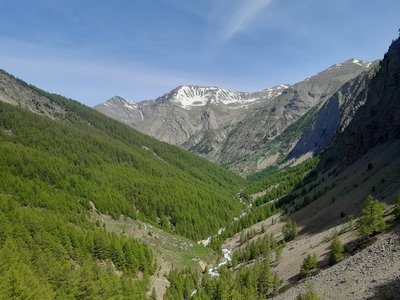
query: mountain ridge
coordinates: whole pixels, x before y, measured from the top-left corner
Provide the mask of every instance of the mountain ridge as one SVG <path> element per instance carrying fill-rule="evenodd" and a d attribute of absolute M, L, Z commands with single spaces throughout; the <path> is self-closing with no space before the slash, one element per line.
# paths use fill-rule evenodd
<path fill-rule="evenodd" d="M 346 82 L 352 79 L 370 67 L 371 63 L 366 61 L 351 59 L 342 63 L 334 65 L 315 75 L 292 85 L 280 85 L 252 93 L 234 92 L 214 87 L 180 86 L 158 98 L 127 105 L 108 101 L 93 108 L 107 115 L 158 139 L 181 147 L 215 162 L 221 163 L 240 173 L 257 169 L 258 165 L 264 165 L 263 160 L 267 160 L 276 154 L 263 153 L 264 143 L 275 138 L 289 125 L 298 119 L 314 106 L 330 97 Z M 286 152 L 279 155 L 287 155 Z"/>

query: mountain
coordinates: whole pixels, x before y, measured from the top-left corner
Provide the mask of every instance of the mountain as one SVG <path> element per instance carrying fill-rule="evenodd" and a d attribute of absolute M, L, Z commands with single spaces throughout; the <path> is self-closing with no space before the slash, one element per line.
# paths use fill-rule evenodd
<path fill-rule="evenodd" d="M 95 109 L 107 115 L 158 139 L 176 145 L 182 145 L 190 139 L 198 135 L 204 135 L 206 131 L 220 129 L 240 120 L 246 115 L 250 107 L 257 106 L 261 101 L 266 101 L 279 95 L 289 85 L 282 85 L 254 93 L 237 93 L 214 87 L 181 86 L 153 101 L 145 101 L 137 103 L 116 96 L 99 105 L 95 106 Z"/>
<path fill-rule="evenodd" d="M 376 74 L 370 81 L 365 98 L 365 104 L 357 110 L 347 127 L 335 139 L 334 143 L 322 157 L 325 162 L 328 160 L 341 166 L 346 166 L 354 162 L 365 154 L 369 150 L 382 144 L 395 141 L 400 137 L 400 107 L 399 103 L 400 95 L 400 39 L 396 39 L 391 45 L 388 51 L 379 65 L 379 70 Z"/>
<path fill-rule="evenodd" d="M 294 85 L 282 85 L 273 87 L 254 93 L 233 92 L 214 87 L 181 86 L 155 100 L 145 101 L 137 103 L 118 97 L 114 97 L 102 104 L 96 106 L 95 109 L 109 116 L 158 139 L 181 147 L 215 162 L 222 163 L 239 172 L 264 168 L 281 156 L 285 156 L 289 150 L 279 148 L 266 151 L 266 145 L 272 142 L 291 124 L 306 114 L 311 108 L 321 105 L 342 87 L 347 82 L 355 78 L 370 68 L 372 64 L 368 62 L 352 59 L 343 63 L 335 65 L 320 73 Z M 300 137 L 296 135 L 289 143 L 294 144 Z"/>
<path fill-rule="evenodd" d="M 325 150 L 334 137 L 340 132 L 344 131 L 353 118 L 358 109 L 364 105 L 368 94 L 369 84 L 379 68 L 379 62 L 375 61 L 368 71 L 365 71 L 355 78 L 347 82 L 331 97 L 321 106 L 315 114 L 315 118 L 308 124 L 302 133 L 301 138 L 290 152 L 288 156 L 289 159 L 297 158 L 310 152 L 314 155 L 318 155 Z"/>

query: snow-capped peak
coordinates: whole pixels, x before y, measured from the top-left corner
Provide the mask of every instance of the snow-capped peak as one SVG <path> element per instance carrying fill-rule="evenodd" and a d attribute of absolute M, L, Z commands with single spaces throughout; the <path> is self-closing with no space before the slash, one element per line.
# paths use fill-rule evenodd
<path fill-rule="evenodd" d="M 287 85 L 281 85 L 266 89 L 262 91 L 254 93 L 234 92 L 224 89 L 216 87 L 185 86 L 178 87 L 168 94 L 164 95 L 163 98 L 175 103 L 186 109 L 190 109 L 191 107 L 204 106 L 210 104 L 220 104 L 227 105 L 232 108 L 244 104 L 246 105 L 266 98 L 272 98 L 281 94 L 283 90 L 289 86 Z"/>
<path fill-rule="evenodd" d="M 203 106 L 209 103 L 217 103 L 230 104 L 242 101 L 240 95 L 241 94 L 222 89 L 215 87 L 209 87 L 187 86 L 182 86 L 175 89 L 172 93 L 172 101 L 176 102 L 180 104 L 185 107 L 190 106 Z"/>

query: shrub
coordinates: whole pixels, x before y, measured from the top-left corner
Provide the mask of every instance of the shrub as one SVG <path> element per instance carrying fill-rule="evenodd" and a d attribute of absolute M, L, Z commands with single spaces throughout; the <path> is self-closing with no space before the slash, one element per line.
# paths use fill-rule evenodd
<path fill-rule="evenodd" d="M 317 262 L 318 264 L 317 258 L 315 254 L 308 254 L 306 258 L 304 260 L 300 270 L 300 274 L 303 276 L 310 276 L 314 274 L 317 269 Z"/>
<path fill-rule="evenodd" d="M 289 220 L 283 227 L 282 229 L 282 233 L 286 241 L 289 241 L 295 238 L 298 234 L 298 228 L 297 224 L 293 221 Z"/>
<path fill-rule="evenodd" d="M 339 262 L 343 259 L 343 255 L 344 249 L 342 243 L 338 237 L 336 234 L 332 241 L 331 245 L 330 264 L 333 265 Z"/>
<path fill-rule="evenodd" d="M 385 230 L 387 226 L 385 221 L 383 217 L 383 212 L 386 206 L 381 202 L 380 202 L 372 196 L 370 195 L 367 199 L 366 205 L 362 212 L 362 215 L 359 221 L 359 233 L 362 238 L 367 238 L 374 234 L 379 233 Z"/>
<path fill-rule="evenodd" d="M 321 300 L 320 296 L 317 293 L 312 287 L 308 287 L 308 290 L 304 293 L 300 293 L 296 298 L 296 300 Z"/>

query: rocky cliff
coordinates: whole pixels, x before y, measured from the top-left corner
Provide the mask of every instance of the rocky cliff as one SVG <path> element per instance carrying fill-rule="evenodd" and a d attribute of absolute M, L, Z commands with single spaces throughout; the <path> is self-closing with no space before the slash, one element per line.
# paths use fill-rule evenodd
<path fill-rule="evenodd" d="M 375 61 L 369 70 L 361 73 L 360 75 L 344 84 L 335 94 L 324 103 L 317 113 L 313 121 L 308 124 L 303 133 L 301 138 L 289 154 L 288 159 L 297 158 L 307 153 L 311 152 L 315 155 L 320 154 L 329 144 L 336 135 L 344 130 L 352 119 L 359 108 L 364 105 L 368 94 L 368 86 L 371 80 L 379 68 L 379 62 Z"/>
<path fill-rule="evenodd" d="M 382 143 L 400 138 L 400 38 L 393 42 L 383 60 L 381 61 L 379 70 L 368 86 L 368 94 L 364 105 L 358 109 L 351 121 L 344 131 L 337 136 L 333 144 L 322 157 L 323 163 L 333 162 L 343 166 L 350 164 L 359 158 L 369 150 L 375 146 Z"/>

